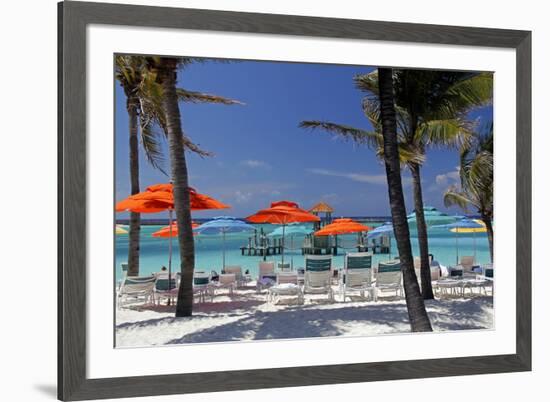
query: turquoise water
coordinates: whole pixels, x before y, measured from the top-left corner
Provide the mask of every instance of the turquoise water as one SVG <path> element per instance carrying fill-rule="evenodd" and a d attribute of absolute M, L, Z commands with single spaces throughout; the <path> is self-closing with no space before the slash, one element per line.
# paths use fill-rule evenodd
<path fill-rule="evenodd" d="M 154 225 L 143 225 L 141 231 L 140 256 L 140 274 L 145 275 L 159 271 L 162 266 L 168 266 L 169 239 L 151 237 L 151 234 L 163 227 Z M 196 270 L 208 272 L 214 270 L 220 273 L 222 265 L 222 235 L 195 235 Z M 249 233 L 226 234 L 226 265 L 239 265 L 243 267 L 243 273 L 247 268 L 254 278 L 258 270 L 258 263 L 264 259 L 259 256 L 241 256 L 240 247 L 248 244 Z M 442 265 L 454 265 L 456 260 L 455 234 L 444 229 L 429 229 L 429 251 Z M 127 261 L 128 247 L 128 234 L 116 235 L 115 248 L 116 280 L 120 279 L 121 275 L 120 264 Z M 357 244 L 357 234 L 338 236 L 338 244 L 344 247 L 338 250 L 339 255 L 333 257 L 335 267 L 343 266 L 344 251 L 352 252 L 357 250 L 352 247 Z M 486 234 L 478 232 L 475 236 L 476 252 L 476 262 L 482 264 L 490 262 L 489 250 Z M 458 234 L 458 243 L 459 255 L 474 255 L 474 242 L 472 234 Z M 292 261 L 294 267 L 304 267 L 304 257 L 299 249 L 293 251 L 285 250 L 285 262 Z M 173 238 L 173 245 L 172 268 L 174 272 L 179 271 L 179 250 L 177 242 L 177 238 Z M 418 244 L 415 231 L 411 230 L 411 241 L 414 255 L 418 255 Z M 292 240 L 294 248 L 299 248 L 305 236 L 294 236 Z M 259 228 L 263 227 L 265 232 L 269 233 L 279 226 L 273 225 L 255 225 Z M 388 254 L 374 254 L 374 262 L 389 259 Z M 267 261 L 281 261 L 281 255 L 267 256 Z M 392 237 L 392 257 L 398 252 Z M 374 227 L 383 222 L 368 222 L 367 225 Z M 286 247 L 291 247 L 291 239 L 286 238 Z"/>

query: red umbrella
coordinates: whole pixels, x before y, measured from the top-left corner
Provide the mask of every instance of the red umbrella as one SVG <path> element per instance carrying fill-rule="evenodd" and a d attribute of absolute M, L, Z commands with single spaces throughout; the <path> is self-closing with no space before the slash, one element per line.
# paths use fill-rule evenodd
<path fill-rule="evenodd" d="M 162 237 L 160 238 L 177 237 L 178 235 L 178 231 L 176 222 L 172 222 L 172 225 L 167 226 L 163 227 L 159 230 L 153 233 L 152 234 L 153 237 Z M 192 221 L 192 227 L 193 229 L 201 225 Z M 193 234 L 196 235 L 196 233 Z"/>
<path fill-rule="evenodd" d="M 283 236 L 282 263 L 284 263 L 284 249 L 285 227 L 287 224 L 301 222 L 316 222 L 320 221 L 320 218 L 300 208 L 297 203 L 290 201 L 281 201 L 277 202 L 273 202 L 270 208 L 264 209 L 246 218 L 246 220 L 252 223 L 266 223 L 283 225 Z"/>
<path fill-rule="evenodd" d="M 169 183 L 157 184 L 147 187 L 145 191 L 130 196 L 116 204 L 115 209 L 118 212 L 156 213 L 165 211 L 169 211 L 169 223 L 167 237 L 169 237 L 169 285 L 171 282 L 172 232 L 174 228 L 172 221 L 172 215 L 174 207 L 173 185 Z M 207 195 L 198 193 L 193 188 L 189 187 L 190 205 L 192 210 L 223 209 L 231 207 Z"/>
<path fill-rule="evenodd" d="M 366 232 L 372 230 L 372 228 L 368 226 L 363 225 L 358 222 L 348 218 L 343 218 L 339 219 L 336 219 L 330 224 L 326 226 L 313 234 L 316 236 L 336 235 L 343 234 L 362 232 Z"/>

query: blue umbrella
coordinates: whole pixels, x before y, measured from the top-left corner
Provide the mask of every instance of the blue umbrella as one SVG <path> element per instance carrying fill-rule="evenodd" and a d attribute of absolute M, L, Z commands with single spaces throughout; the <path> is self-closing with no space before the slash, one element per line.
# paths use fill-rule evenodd
<path fill-rule="evenodd" d="M 459 219 L 466 218 L 463 216 L 451 216 L 436 209 L 435 207 L 425 206 L 423 210 L 424 214 L 424 218 L 427 226 L 440 225 L 452 223 Z M 408 222 L 410 226 L 416 226 L 416 214 L 417 213 L 413 212 L 407 215 Z"/>
<path fill-rule="evenodd" d="M 283 237 L 287 235 L 291 235 L 291 245 L 290 249 L 293 250 L 293 241 L 294 235 L 307 235 L 313 232 L 313 228 L 308 228 L 302 225 L 296 225 L 290 224 L 292 225 L 286 225 L 286 227 L 281 226 L 267 235 L 273 237 Z M 291 265 L 293 268 L 293 258 L 291 255 Z"/>
<path fill-rule="evenodd" d="M 197 227 L 194 231 L 202 234 L 223 234 L 223 269 L 225 269 L 225 239 L 226 233 L 236 233 L 249 231 L 253 231 L 255 227 L 233 217 L 229 216 L 222 216 L 218 217 L 215 217 L 211 220 Z"/>
<path fill-rule="evenodd" d="M 474 229 L 483 228 L 484 226 L 478 223 L 471 219 L 465 218 L 466 219 L 457 220 L 456 222 L 443 225 L 437 225 L 432 228 L 438 228 L 450 230 L 463 228 L 466 229 Z M 458 249 L 458 229 L 455 233 L 456 260 L 456 264 L 460 263 L 459 262 Z M 474 235 L 474 255 L 475 253 L 475 233 Z M 475 254 L 474 257 L 475 259 Z"/>
<path fill-rule="evenodd" d="M 367 233 L 367 238 L 376 238 L 382 236 L 388 236 L 390 242 L 389 245 L 389 259 L 391 259 L 391 236 L 393 233 L 393 226 L 391 222 L 385 222 L 384 224 L 375 228 Z"/>

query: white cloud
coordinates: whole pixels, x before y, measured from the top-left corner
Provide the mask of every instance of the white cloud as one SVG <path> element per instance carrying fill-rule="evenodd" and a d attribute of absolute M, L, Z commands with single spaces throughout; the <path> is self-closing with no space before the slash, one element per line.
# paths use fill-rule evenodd
<path fill-rule="evenodd" d="M 458 165 L 454 171 L 452 171 L 436 175 L 435 181 L 437 186 L 442 187 L 447 187 L 454 184 L 459 184 L 460 178 L 459 169 Z"/>
<path fill-rule="evenodd" d="M 387 185 L 387 179 L 385 174 L 375 175 L 363 173 L 351 172 L 339 172 L 325 169 L 315 168 L 306 169 L 307 172 L 315 174 L 329 176 L 346 178 L 354 181 L 359 182 L 380 185 Z M 410 177 L 402 177 L 402 182 L 406 185 L 410 184 L 411 180 Z"/>
<path fill-rule="evenodd" d="M 239 190 L 236 190 L 233 195 L 236 202 L 241 204 L 249 202 L 253 195 L 253 193 L 251 192 L 243 192 Z"/>
<path fill-rule="evenodd" d="M 259 160 L 244 160 L 240 162 L 242 163 L 241 164 L 247 167 L 254 168 L 264 168 L 268 169 L 272 167 L 267 163 L 267 162 Z"/>

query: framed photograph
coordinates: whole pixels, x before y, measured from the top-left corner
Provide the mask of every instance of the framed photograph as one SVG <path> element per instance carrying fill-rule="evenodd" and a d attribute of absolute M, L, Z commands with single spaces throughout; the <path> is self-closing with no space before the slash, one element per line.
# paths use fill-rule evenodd
<path fill-rule="evenodd" d="M 64 1 L 59 6 L 59 205 L 58 396 L 60 400 L 98 399 L 526 371 L 531 370 L 531 33 L 526 31 Z"/>

